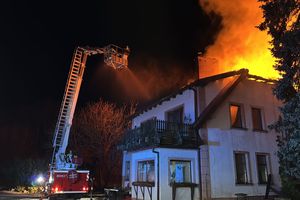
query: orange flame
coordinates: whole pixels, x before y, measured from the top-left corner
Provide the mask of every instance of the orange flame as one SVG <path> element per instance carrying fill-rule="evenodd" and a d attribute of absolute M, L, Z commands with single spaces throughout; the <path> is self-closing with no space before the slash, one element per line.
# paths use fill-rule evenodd
<path fill-rule="evenodd" d="M 256 28 L 263 20 L 263 15 L 260 7 L 261 3 L 257 2 L 257 0 L 232 0 L 228 1 L 222 0 L 200 0 L 201 7 L 208 13 L 212 11 L 222 16 L 222 29 L 219 33 L 213 45 L 209 46 L 203 58 L 213 58 L 217 59 L 216 65 L 213 68 L 210 73 L 221 73 L 227 71 L 245 68 L 249 69 L 249 73 L 267 78 L 279 78 L 279 74 L 273 67 L 276 61 L 276 60 L 272 55 L 270 50 L 271 46 L 269 42 L 271 38 L 266 31 L 263 32 Z"/>

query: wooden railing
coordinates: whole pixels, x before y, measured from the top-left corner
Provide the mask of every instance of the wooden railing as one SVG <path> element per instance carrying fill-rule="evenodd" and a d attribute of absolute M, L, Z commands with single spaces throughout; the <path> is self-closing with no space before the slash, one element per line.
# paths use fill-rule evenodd
<path fill-rule="evenodd" d="M 195 131 L 190 124 L 169 122 L 167 121 L 153 119 L 146 122 L 142 123 L 140 127 L 135 128 L 126 132 L 123 137 L 122 142 L 119 146 L 120 149 L 125 150 L 135 150 L 143 148 L 152 147 L 164 146 L 175 147 L 196 147 L 198 143 L 198 136 Z"/>

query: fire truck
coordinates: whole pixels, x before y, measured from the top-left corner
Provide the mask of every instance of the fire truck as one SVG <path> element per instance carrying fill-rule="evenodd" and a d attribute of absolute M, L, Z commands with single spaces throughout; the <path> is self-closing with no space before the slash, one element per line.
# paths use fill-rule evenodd
<path fill-rule="evenodd" d="M 129 48 L 127 47 L 123 49 L 115 45 L 111 44 L 103 48 L 81 47 L 77 47 L 74 52 L 64 93 L 55 129 L 53 141 L 53 152 L 49 172 L 49 177 L 47 183 L 47 192 L 50 199 L 53 199 L 72 194 L 76 195 L 88 193 L 89 187 L 89 170 L 79 170 L 77 169 L 80 163 L 80 159 L 72 155 L 72 153 L 66 154 L 66 150 L 68 143 L 70 131 L 78 97 L 86 64 L 86 61 L 89 56 L 100 54 L 104 54 L 104 62 L 109 66 L 117 70 L 127 68 L 128 62 Z"/>

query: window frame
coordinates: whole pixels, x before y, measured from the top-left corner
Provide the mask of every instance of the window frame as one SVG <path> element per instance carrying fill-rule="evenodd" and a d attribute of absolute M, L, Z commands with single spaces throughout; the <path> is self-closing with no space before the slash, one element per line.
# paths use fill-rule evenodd
<path fill-rule="evenodd" d="M 170 165 L 172 161 L 185 162 L 189 162 L 190 172 L 190 182 L 180 182 L 183 183 L 192 183 L 193 181 L 193 160 L 191 159 L 174 158 L 173 158 L 170 158 L 168 161 L 168 179 L 169 185 L 173 185 L 171 184 L 176 183 L 178 182 L 171 182 L 171 174 Z"/>
<path fill-rule="evenodd" d="M 233 152 L 234 164 L 235 184 L 238 185 L 251 185 L 252 183 L 251 165 L 250 160 L 250 156 L 249 152 L 245 151 L 235 151 Z M 235 155 L 237 154 L 241 154 L 245 155 L 245 161 L 246 161 L 245 165 L 246 169 L 246 173 L 247 179 L 245 183 L 238 182 L 237 167 L 236 157 Z"/>
<path fill-rule="evenodd" d="M 268 179 L 268 175 L 271 174 L 272 174 L 271 161 L 270 155 L 269 153 L 257 152 L 255 154 L 256 168 L 257 176 L 257 180 L 259 185 L 266 185 L 268 180 L 267 179 Z M 257 156 L 265 156 L 266 160 L 267 175 L 266 180 L 266 182 L 260 182 L 259 175 L 258 161 Z"/>
<path fill-rule="evenodd" d="M 153 158 L 148 158 L 150 159 L 140 160 L 135 161 L 137 162 L 136 169 L 136 181 L 138 182 L 142 182 L 155 183 L 156 179 L 156 172 L 155 159 Z M 154 181 L 150 181 L 146 180 L 147 181 L 139 181 L 139 163 L 143 163 L 145 162 L 153 162 L 154 177 Z M 148 172 L 146 172 L 146 179 L 149 179 L 147 178 L 148 176 Z"/>
<path fill-rule="evenodd" d="M 266 125 L 265 118 L 264 109 L 262 107 L 256 106 L 251 106 L 251 112 L 252 126 L 252 130 L 258 132 L 267 132 L 266 129 Z M 254 120 L 253 113 L 253 109 L 257 109 L 260 110 L 261 124 L 262 125 L 261 129 L 258 129 L 254 127 Z"/>
<path fill-rule="evenodd" d="M 126 160 L 125 163 L 125 172 L 124 181 L 130 181 L 130 176 L 131 172 L 130 174 L 131 168 L 131 161 L 130 160 Z"/>
<path fill-rule="evenodd" d="M 230 103 L 229 104 L 229 111 L 230 127 L 232 129 L 238 129 L 247 130 L 246 125 L 245 114 L 244 109 L 244 105 L 240 103 L 236 103 L 232 102 Z M 241 112 L 240 111 L 241 119 L 241 127 L 237 127 L 232 125 L 233 124 L 232 120 L 231 111 L 231 106 L 238 106 L 240 108 Z"/>

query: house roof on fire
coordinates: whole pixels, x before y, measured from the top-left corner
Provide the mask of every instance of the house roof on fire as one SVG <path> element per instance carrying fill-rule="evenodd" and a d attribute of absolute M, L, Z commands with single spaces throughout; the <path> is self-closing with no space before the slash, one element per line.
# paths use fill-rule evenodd
<path fill-rule="evenodd" d="M 154 102 L 139 109 L 132 117 L 133 118 L 157 106 L 162 104 L 164 102 L 176 97 L 177 95 L 181 94 L 186 90 L 191 90 L 197 87 L 204 87 L 209 83 L 217 80 L 222 79 L 229 77 L 236 76 L 234 80 L 233 80 L 220 91 L 217 95 L 204 109 L 200 114 L 196 120 L 193 125 L 196 128 L 200 128 L 207 118 L 216 110 L 218 106 L 233 90 L 238 84 L 242 80 L 246 78 L 250 80 L 255 80 L 261 82 L 271 83 L 275 83 L 276 81 L 272 79 L 268 79 L 258 76 L 249 74 L 247 69 L 240 69 L 240 70 L 223 73 L 195 80 L 195 81 L 187 85 L 186 85 L 174 92 L 169 95 L 159 99 Z"/>

